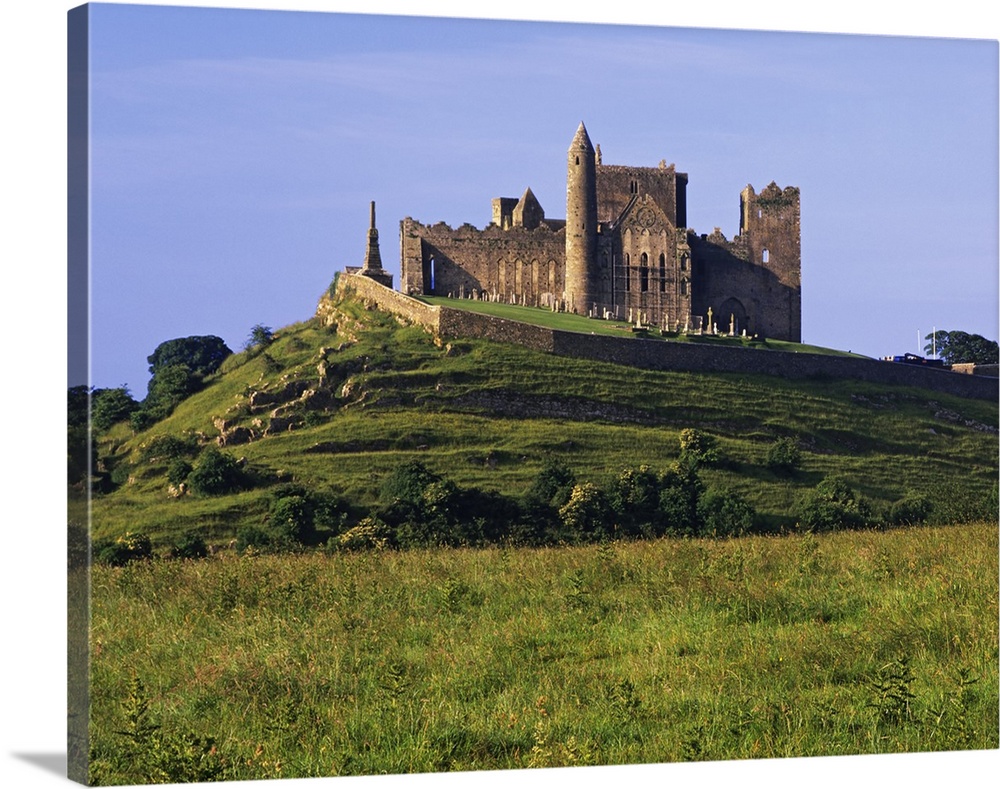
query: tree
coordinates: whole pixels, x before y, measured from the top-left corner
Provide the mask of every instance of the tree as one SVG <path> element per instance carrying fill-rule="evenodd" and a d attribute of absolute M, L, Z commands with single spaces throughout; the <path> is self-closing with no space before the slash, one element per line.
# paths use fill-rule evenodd
<path fill-rule="evenodd" d="M 694 461 L 678 461 L 661 477 L 660 484 L 659 510 L 664 530 L 673 535 L 693 535 L 699 531 L 698 503 L 704 487 L 697 473 Z"/>
<path fill-rule="evenodd" d="M 251 328 L 248 340 L 245 343 L 244 348 L 248 350 L 265 347 L 271 344 L 274 339 L 272 328 L 261 324 L 256 324 Z"/>
<path fill-rule="evenodd" d="M 192 375 L 203 377 L 215 372 L 232 351 L 221 338 L 213 335 L 207 335 L 172 339 L 161 343 L 147 359 L 150 365 L 149 371 L 155 378 L 160 370 L 177 365 L 185 365 Z"/>
<path fill-rule="evenodd" d="M 939 357 L 949 364 L 961 364 L 965 363 L 982 364 L 997 364 L 1000 359 L 1000 347 L 996 341 L 991 341 L 978 334 L 969 334 L 963 331 L 952 331 L 938 330 L 929 334 L 924 339 L 928 341 L 925 347 L 925 353 L 931 354 L 935 349 Z"/>
<path fill-rule="evenodd" d="M 717 444 L 717 440 L 713 437 L 698 430 L 689 428 L 681 431 L 680 438 L 680 457 L 682 461 L 692 462 L 696 465 L 713 465 L 719 463 L 720 455 Z"/>
<path fill-rule="evenodd" d="M 559 509 L 559 515 L 564 525 L 573 536 L 584 541 L 597 541 L 609 536 L 608 525 L 611 519 L 611 508 L 604 491 L 591 482 L 586 482 L 572 487 L 568 502 Z"/>
<path fill-rule="evenodd" d="M 780 437 L 768 448 L 766 459 L 766 466 L 775 471 L 789 473 L 795 470 L 799 465 L 801 453 L 796 439 L 789 437 Z"/>
<path fill-rule="evenodd" d="M 720 537 L 739 536 L 751 532 L 756 514 L 753 508 L 740 494 L 720 489 L 709 489 L 698 501 L 697 508 L 703 534 Z"/>
<path fill-rule="evenodd" d="M 851 488 L 846 481 L 838 477 L 828 477 L 820 482 L 812 492 L 805 497 L 801 507 L 800 522 L 804 527 L 817 531 L 828 531 L 840 528 L 856 528 L 871 525 L 875 518 L 871 503 Z"/>
<path fill-rule="evenodd" d="M 625 468 L 611 484 L 608 496 L 609 502 L 614 512 L 617 524 L 624 536 L 660 536 L 662 532 L 659 506 L 660 500 L 660 479 L 646 464 L 636 467 Z"/>
<path fill-rule="evenodd" d="M 246 487 L 246 480 L 238 462 L 230 455 L 222 452 L 214 447 L 210 447 L 203 452 L 187 478 L 189 483 L 196 492 L 206 495 L 220 495 L 237 491 Z"/>
<path fill-rule="evenodd" d="M 92 423 L 94 428 L 101 431 L 106 430 L 116 423 L 128 419 L 131 414 L 139 408 L 139 403 L 132 398 L 125 385 L 117 388 L 94 390 L 91 396 L 92 412 Z"/>

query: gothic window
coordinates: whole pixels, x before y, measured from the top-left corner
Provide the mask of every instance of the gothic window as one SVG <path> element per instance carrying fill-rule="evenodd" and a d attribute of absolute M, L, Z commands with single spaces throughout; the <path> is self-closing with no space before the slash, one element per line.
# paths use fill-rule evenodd
<path fill-rule="evenodd" d="M 680 263 L 680 271 L 687 271 L 688 258 L 686 254 L 681 256 Z"/>
<path fill-rule="evenodd" d="M 637 180 L 632 180 L 630 184 L 630 191 L 633 195 L 638 193 L 638 185 Z"/>
<path fill-rule="evenodd" d="M 630 263 L 630 255 L 626 253 L 625 258 L 625 290 L 630 292 L 631 286 Z"/>
<path fill-rule="evenodd" d="M 684 296 L 688 295 L 689 287 L 689 282 L 687 278 L 683 278 L 680 283 L 680 295 Z"/>
<path fill-rule="evenodd" d="M 665 255 L 661 252 L 659 259 L 659 267 L 660 289 L 661 293 L 666 291 L 666 276 Z"/>
<path fill-rule="evenodd" d="M 649 287 L 648 257 L 646 253 L 642 253 L 640 261 L 640 291 L 647 292 Z"/>

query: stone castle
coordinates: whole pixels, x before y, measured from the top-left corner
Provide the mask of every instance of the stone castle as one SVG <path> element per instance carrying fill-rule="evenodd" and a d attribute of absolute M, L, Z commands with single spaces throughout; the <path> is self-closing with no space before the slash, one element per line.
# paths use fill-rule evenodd
<path fill-rule="evenodd" d="M 568 150 L 566 220 L 549 219 L 529 187 L 520 198 L 494 198 L 491 223 L 481 231 L 468 223 L 454 230 L 445 224 L 425 225 L 408 217 L 401 221 L 401 292 L 411 295 L 448 295 L 548 307 L 596 317 L 610 317 L 670 329 L 755 335 L 801 342 L 800 215 L 799 189 L 771 184 L 758 193 L 749 184 L 740 195 L 740 234 L 729 242 L 717 227 L 711 234 L 698 235 L 686 225 L 686 174 L 663 162 L 654 168 L 603 164 L 599 145 L 595 149 L 582 122 Z M 373 203 L 368 248 L 361 273 L 391 287 L 391 276 L 381 268 Z"/>

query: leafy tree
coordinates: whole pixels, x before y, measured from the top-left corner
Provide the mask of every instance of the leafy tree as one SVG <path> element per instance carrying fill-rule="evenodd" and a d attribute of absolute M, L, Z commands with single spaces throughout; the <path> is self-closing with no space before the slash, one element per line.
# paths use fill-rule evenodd
<path fill-rule="evenodd" d="M 194 491 L 206 495 L 221 495 L 238 491 L 247 486 L 247 481 L 243 472 L 236 460 L 230 455 L 222 452 L 214 447 L 210 447 L 201 454 L 187 478 L 189 483 Z"/>
<path fill-rule="evenodd" d="M 91 391 L 90 387 L 83 385 L 68 388 L 68 397 L 67 422 L 70 427 L 86 427 L 88 421 Z"/>
<path fill-rule="evenodd" d="M 149 382 L 147 395 L 143 403 L 143 409 L 158 420 L 170 414 L 178 404 L 202 387 L 202 377 L 183 364 L 175 364 L 160 368 Z"/>
<path fill-rule="evenodd" d="M 139 406 L 138 402 L 133 399 L 128 390 L 127 385 L 116 388 L 104 389 L 95 389 L 91 395 L 92 411 L 92 423 L 95 430 L 103 431 L 115 424 L 128 418 Z"/>
<path fill-rule="evenodd" d="M 697 509 L 702 534 L 720 537 L 739 536 L 752 531 L 756 512 L 753 507 L 739 494 L 721 489 L 710 489 L 698 500 Z"/>
<path fill-rule="evenodd" d="M 170 553 L 173 558 L 186 559 L 199 559 L 207 557 L 208 553 L 208 547 L 201 536 L 192 532 L 188 532 L 179 538 L 172 547 Z"/>
<path fill-rule="evenodd" d="M 572 470 L 560 461 L 550 459 L 546 461 L 542 469 L 525 495 L 526 500 L 534 504 L 540 504 L 561 506 L 568 501 L 569 494 L 576 482 L 575 474 Z"/>
<path fill-rule="evenodd" d="M 414 459 L 399 466 L 383 480 L 380 490 L 380 503 L 385 507 L 390 507 L 399 503 L 414 505 L 419 503 L 427 486 L 434 482 L 439 481 L 441 477 L 427 468 L 423 463 Z"/>
<path fill-rule="evenodd" d="M 840 477 L 829 477 L 820 482 L 816 487 L 805 499 L 801 508 L 800 521 L 803 526 L 816 531 L 827 531 L 839 528 L 856 528 L 873 524 L 875 516 L 871 503 L 856 492 Z"/>
<path fill-rule="evenodd" d="M 656 474 L 646 465 L 625 468 L 611 484 L 608 494 L 609 503 L 613 511 L 617 525 L 625 536 L 659 536 L 662 532 L 661 525 L 662 519 L 659 507 L 660 499 L 660 481 Z"/>
<path fill-rule="evenodd" d="M 1000 359 L 1000 347 L 996 341 L 991 341 L 980 335 L 967 333 L 963 331 L 952 331 L 938 330 L 926 335 L 925 353 L 929 354 L 936 350 L 938 355 L 948 364 L 972 363 L 977 364 L 997 364 Z"/>
<path fill-rule="evenodd" d="M 680 459 L 685 462 L 692 463 L 696 465 L 713 465 L 719 463 L 720 455 L 716 438 L 695 429 L 688 428 L 681 431 L 680 438 Z"/>
<path fill-rule="evenodd" d="M 780 437 L 769 447 L 766 458 L 766 464 L 771 470 L 789 473 L 795 470 L 799 465 L 801 454 L 798 443 L 794 438 L 786 437 Z"/>
<path fill-rule="evenodd" d="M 178 365 L 186 366 L 191 374 L 202 378 L 215 372 L 232 351 L 221 338 L 212 335 L 172 339 L 161 343 L 147 359 L 150 365 L 149 371 L 155 378 L 161 370 Z"/>
<path fill-rule="evenodd" d="M 601 489 L 591 482 L 574 485 L 566 504 L 559 509 L 559 515 L 564 525 L 572 535 L 585 541 L 597 541 L 610 536 L 611 508 L 606 495 Z"/>
<path fill-rule="evenodd" d="M 689 461 L 678 461 L 660 479 L 659 509 L 662 525 L 665 533 L 681 536 L 696 534 L 699 530 L 698 502 L 704 488 L 703 484 L 698 476 L 695 463 Z"/>
<path fill-rule="evenodd" d="M 301 495 L 289 495 L 276 499 L 272 504 L 269 519 L 269 525 L 274 533 L 280 538 L 286 538 L 299 543 L 307 542 L 315 533 L 314 512 L 312 505 L 307 496 Z"/>
<path fill-rule="evenodd" d="M 251 328 L 249 336 L 244 345 L 245 350 L 268 347 L 274 340 L 273 331 L 270 327 L 260 324 L 256 324 Z"/>

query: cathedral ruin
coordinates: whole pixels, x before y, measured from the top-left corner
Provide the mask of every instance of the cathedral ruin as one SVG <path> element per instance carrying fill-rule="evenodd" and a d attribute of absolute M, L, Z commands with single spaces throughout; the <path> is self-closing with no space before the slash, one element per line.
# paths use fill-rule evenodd
<path fill-rule="evenodd" d="M 613 317 L 671 329 L 745 334 L 801 342 L 800 230 L 799 189 L 770 184 L 758 194 L 750 184 L 741 191 L 739 235 L 728 241 L 718 229 L 700 236 L 687 226 L 686 175 L 662 161 L 657 167 L 606 165 L 581 122 L 568 150 L 566 219 L 549 219 L 529 187 L 519 199 L 503 197 L 492 200 L 492 222 L 481 231 L 468 223 L 455 230 L 443 223 L 426 225 L 408 217 L 401 221 L 401 292 L 412 295 L 450 295 L 553 308 L 595 317 Z"/>

